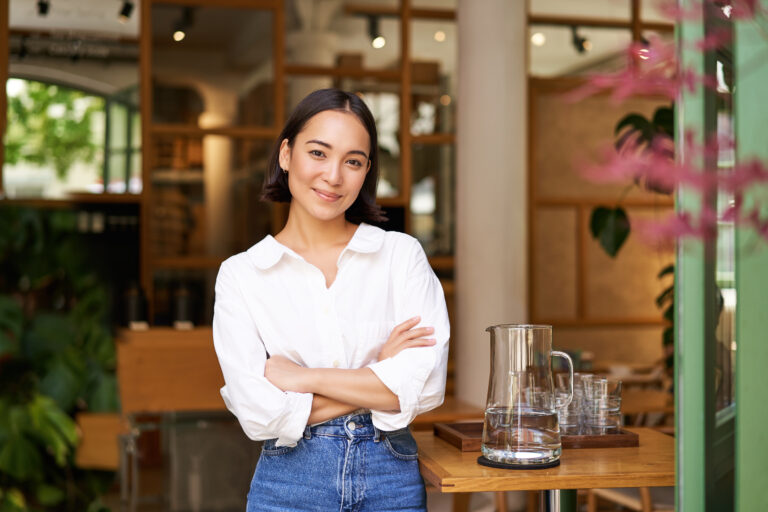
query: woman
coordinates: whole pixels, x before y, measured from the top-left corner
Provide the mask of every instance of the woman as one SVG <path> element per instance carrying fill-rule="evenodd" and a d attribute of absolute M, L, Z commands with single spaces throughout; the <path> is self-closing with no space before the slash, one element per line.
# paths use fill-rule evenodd
<path fill-rule="evenodd" d="M 333 89 L 313 91 L 295 109 L 281 133 L 270 158 L 264 196 L 268 200 L 290 202 L 287 224 L 275 237 L 268 236 L 248 250 L 223 262 L 217 278 L 213 327 L 214 343 L 226 384 L 220 393 L 250 439 L 265 441 L 248 495 L 248 511 L 298 510 L 425 511 L 426 495 L 418 467 L 416 445 L 407 427 L 416 415 L 441 405 L 444 395 L 449 327 L 443 292 L 418 241 L 405 234 L 380 230 L 368 223 L 385 220 L 374 200 L 378 176 L 376 128 L 371 112 L 356 95 Z"/>

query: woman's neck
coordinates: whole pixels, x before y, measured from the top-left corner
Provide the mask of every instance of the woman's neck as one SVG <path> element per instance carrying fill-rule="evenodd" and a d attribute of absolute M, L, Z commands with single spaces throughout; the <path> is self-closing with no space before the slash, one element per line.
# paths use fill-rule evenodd
<path fill-rule="evenodd" d="M 280 242 L 298 252 L 315 250 L 340 245 L 346 245 L 355 232 L 356 226 L 346 220 L 343 215 L 335 219 L 329 220 L 321 220 L 303 211 L 292 202 L 285 227 L 274 237 Z"/>

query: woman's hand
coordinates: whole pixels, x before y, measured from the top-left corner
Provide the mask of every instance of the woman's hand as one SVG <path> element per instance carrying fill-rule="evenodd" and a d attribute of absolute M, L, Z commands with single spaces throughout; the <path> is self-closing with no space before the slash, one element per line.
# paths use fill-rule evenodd
<path fill-rule="evenodd" d="M 286 357 L 278 355 L 273 355 L 266 361 L 264 375 L 274 385 L 283 391 L 301 392 L 300 393 L 310 392 L 307 388 L 307 369 L 295 363 Z"/>
<path fill-rule="evenodd" d="M 379 353 L 377 359 L 379 361 L 392 357 L 404 349 L 418 347 L 431 346 L 435 345 L 436 339 L 423 337 L 435 332 L 433 327 L 428 327 L 414 328 L 420 321 L 420 317 L 414 317 L 400 324 L 395 327 Z"/>

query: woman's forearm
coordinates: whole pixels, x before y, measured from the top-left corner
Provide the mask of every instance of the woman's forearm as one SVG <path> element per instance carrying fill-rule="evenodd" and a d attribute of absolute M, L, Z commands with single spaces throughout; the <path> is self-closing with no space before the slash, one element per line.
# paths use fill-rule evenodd
<path fill-rule="evenodd" d="M 314 394 L 311 411 L 308 421 L 308 424 L 320 423 L 330 419 L 350 413 L 360 408 L 359 406 L 346 403 L 318 394 Z"/>
<path fill-rule="evenodd" d="M 364 408 L 387 411 L 399 411 L 399 399 L 390 389 L 386 387 L 370 368 L 350 369 L 316 368 L 318 369 L 305 368 L 305 392 L 322 395 L 344 403 Z"/>

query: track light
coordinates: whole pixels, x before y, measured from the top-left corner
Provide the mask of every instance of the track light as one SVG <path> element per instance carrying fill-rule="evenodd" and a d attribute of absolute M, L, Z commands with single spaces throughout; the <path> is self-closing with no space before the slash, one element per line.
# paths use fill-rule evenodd
<path fill-rule="evenodd" d="M 134 6 L 133 2 L 129 1 L 123 1 L 122 6 L 119 12 L 118 18 L 121 23 L 127 23 L 131 16 Z"/>
<path fill-rule="evenodd" d="M 37 7 L 38 15 L 42 17 L 46 16 L 48 13 L 50 8 L 50 4 L 49 0 L 38 0 L 37 3 Z"/>
<path fill-rule="evenodd" d="M 179 42 L 185 39 L 186 35 L 186 31 L 190 28 L 193 22 L 194 16 L 193 9 L 190 7 L 185 7 L 182 12 L 180 19 L 176 23 L 172 37 L 173 37 L 174 41 Z"/>
<path fill-rule="evenodd" d="M 592 46 L 591 42 L 585 37 L 580 36 L 577 31 L 577 27 L 572 25 L 571 29 L 572 33 L 572 43 L 577 52 L 581 54 L 591 50 Z"/>
<path fill-rule="evenodd" d="M 368 28 L 369 36 L 371 40 L 371 44 L 373 48 L 378 49 L 383 48 L 386 44 L 386 40 L 380 31 L 379 24 L 379 16 L 368 16 Z"/>

